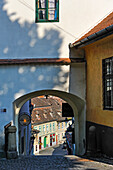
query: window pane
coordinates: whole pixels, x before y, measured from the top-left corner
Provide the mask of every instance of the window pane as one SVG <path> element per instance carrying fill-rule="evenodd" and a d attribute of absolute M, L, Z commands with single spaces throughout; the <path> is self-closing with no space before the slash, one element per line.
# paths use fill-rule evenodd
<path fill-rule="evenodd" d="M 44 8 L 43 10 L 41 9 L 38 10 L 38 15 L 39 19 L 46 19 L 46 10 Z"/>
<path fill-rule="evenodd" d="M 56 6 L 56 1 L 54 0 L 49 0 L 48 3 L 48 8 L 55 8 Z"/>
<path fill-rule="evenodd" d="M 40 132 L 38 133 L 41 133 L 41 126 L 39 126 L 39 130 Z"/>
<path fill-rule="evenodd" d="M 57 18 L 57 11 L 55 10 L 48 10 L 48 20 L 56 20 Z"/>
<path fill-rule="evenodd" d="M 113 56 L 112 58 L 104 59 L 103 62 L 103 98 L 104 108 L 112 110 L 111 109 L 113 110 Z"/>
<path fill-rule="evenodd" d="M 46 0 L 39 0 L 38 3 L 38 7 L 41 8 L 46 8 Z"/>
<path fill-rule="evenodd" d="M 53 21 L 51 22 L 58 21 L 59 21 L 59 0 L 36 0 L 36 22 L 46 22 L 44 21 L 48 22 Z"/>
<path fill-rule="evenodd" d="M 45 132 L 45 125 L 43 125 L 43 132 Z"/>
<path fill-rule="evenodd" d="M 46 127 L 47 133 L 49 130 L 48 125 L 47 123 Z"/>

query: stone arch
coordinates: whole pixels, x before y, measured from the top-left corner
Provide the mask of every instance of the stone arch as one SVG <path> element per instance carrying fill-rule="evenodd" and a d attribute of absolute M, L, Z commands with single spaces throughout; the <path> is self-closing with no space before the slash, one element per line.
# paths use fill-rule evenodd
<path fill-rule="evenodd" d="M 83 155 L 85 152 L 85 144 L 84 144 L 86 140 L 86 136 L 85 132 L 86 126 L 86 121 L 85 104 L 84 100 L 73 94 L 67 92 L 56 90 L 42 90 L 38 91 L 35 91 L 22 96 L 14 101 L 13 103 L 14 117 L 14 125 L 16 126 L 17 130 L 16 138 L 17 140 L 17 152 L 18 150 L 18 117 L 20 109 L 25 102 L 26 102 L 30 99 L 38 96 L 45 95 L 51 95 L 59 97 L 66 101 L 68 103 L 69 103 L 72 108 L 74 113 L 75 123 L 75 154 L 79 155 Z"/>

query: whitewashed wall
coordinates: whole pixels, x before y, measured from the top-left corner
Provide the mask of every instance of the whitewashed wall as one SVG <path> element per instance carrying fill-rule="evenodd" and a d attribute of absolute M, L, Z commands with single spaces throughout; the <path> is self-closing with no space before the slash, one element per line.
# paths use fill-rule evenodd
<path fill-rule="evenodd" d="M 0 79 L 1 77 L 0 86 L 0 109 L 2 108 L 6 108 L 7 109 L 6 112 L 2 112 L 0 111 L 0 143 L 5 144 L 4 143 L 4 126 L 11 121 L 13 121 L 13 109 L 12 104 L 14 100 L 23 95 L 31 92 L 40 90 L 49 89 L 53 89 L 65 91 L 68 91 L 69 83 L 69 66 L 65 66 L 45 65 L 26 65 L 22 66 L 17 65 L 13 66 L 0 66 Z M 0 149 L 4 147 L 0 144 Z"/>
<path fill-rule="evenodd" d="M 43 57 L 41 58 L 49 57 L 47 58 L 54 57 L 61 58 L 69 56 L 68 48 L 68 44 L 75 41 L 75 38 L 80 36 L 81 34 L 85 32 L 96 23 L 112 10 L 113 2 L 112 0 L 94 0 L 96 1 L 90 0 L 59 0 L 60 4 L 60 23 L 41 23 L 35 24 L 35 0 L 1 0 L 0 3 L 0 58 L 34 58 L 39 57 L 37 58 Z"/>

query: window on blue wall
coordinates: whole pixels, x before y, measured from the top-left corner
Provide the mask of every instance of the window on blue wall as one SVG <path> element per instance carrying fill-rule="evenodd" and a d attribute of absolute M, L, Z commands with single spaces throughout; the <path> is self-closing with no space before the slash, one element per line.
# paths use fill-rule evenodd
<path fill-rule="evenodd" d="M 58 22 L 59 20 L 59 0 L 36 0 L 36 22 Z"/>
<path fill-rule="evenodd" d="M 111 58 L 104 59 L 102 65 L 103 63 L 103 105 L 104 109 L 111 110 L 113 110 L 113 57 L 109 57 Z"/>

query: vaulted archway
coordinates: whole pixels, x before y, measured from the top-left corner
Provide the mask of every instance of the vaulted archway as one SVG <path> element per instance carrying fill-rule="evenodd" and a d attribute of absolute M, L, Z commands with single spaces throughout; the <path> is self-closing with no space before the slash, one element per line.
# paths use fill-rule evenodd
<path fill-rule="evenodd" d="M 18 118 L 19 112 L 23 104 L 26 102 L 30 99 L 38 96 L 45 95 L 51 95 L 59 97 L 66 101 L 72 108 L 74 113 L 75 123 L 75 154 L 79 155 L 83 155 L 85 152 L 85 145 L 86 137 L 85 132 L 86 124 L 85 126 L 86 118 L 85 103 L 82 99 L 77 96 L 70 93 L 64 92 L 65 91 L 53 90 L 42 90 L 38 91 L 35 91 L 22 96 L 14 101 L 13 103 L 14 115 L 14 125 L 16 126 L 17 130 L 16 138 L 17 140 L 17 152 L 19 148 L 18 143 Z"/>

